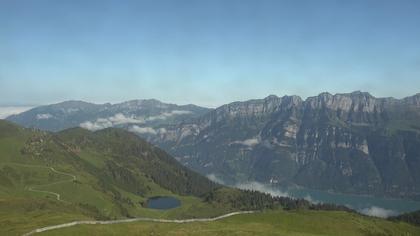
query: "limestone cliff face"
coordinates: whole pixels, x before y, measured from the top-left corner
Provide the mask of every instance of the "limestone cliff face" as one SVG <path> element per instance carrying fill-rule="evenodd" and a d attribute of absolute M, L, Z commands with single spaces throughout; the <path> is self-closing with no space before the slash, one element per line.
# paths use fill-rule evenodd
<path fill-rule="evenodd" d="M 403 104 L 412 106 L 416 107 L 420 107 L 420 93 L 417 94 L 413 96 L 409 97 L 403 99 Z"/>
<path fill-rule="evenodd" d="M 334 94 L 325 93 L 303 100 L 295 95 L 282 97 L 270 96 L 265 99 L 231 103 L 216 109 L 190 122 L 169 128 L 165 135 L 151 139 L 157 144 L 163 146 L 183 163 L 205 174 L 215 174 L 229 182 L 252 180 L 273 183 L 294 183 L 310 187 L 355 193 L 367 193 L 394 196 L 399 195 L 413 197 L 420 195 L 420 175 L 417 171 L 420 167 L 420 100 L 418 95 L 399 100 L 390 98 L 376 98 L 367 93 L 355 92 L 347 94 Z"/>

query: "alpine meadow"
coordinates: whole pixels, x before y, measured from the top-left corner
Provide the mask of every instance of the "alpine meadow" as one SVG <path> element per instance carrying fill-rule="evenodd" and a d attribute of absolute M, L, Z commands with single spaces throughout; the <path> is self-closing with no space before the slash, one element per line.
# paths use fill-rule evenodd
<path fill-rule="evenodd" d="M 359 0 L 347 1 L 325 0 L 229 0 L 84 0 L 0 0 L 0 235 L 145 235 L 206 235 L 375 236 L 420 236 L 420 74 L 420 2 L 413 0 Z"/>

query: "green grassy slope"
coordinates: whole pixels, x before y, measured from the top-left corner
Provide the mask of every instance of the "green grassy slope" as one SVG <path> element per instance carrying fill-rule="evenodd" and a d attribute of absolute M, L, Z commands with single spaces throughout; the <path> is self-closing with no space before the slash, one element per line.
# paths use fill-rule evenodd
<path fill-rule="evenodd" d="M 389 219 L 396 221 L 402 221 L 418 226 L 420 226 L 420 211 L 415 211 L 413 212 L 405 213 L 398 216 L 392 217 Z"/>
<path fill-rule="evenodd" d="M 277 235 L 302 236 L 327 235 L 335 236 L 338 235 L 342 236 L 365 235 L 420 235 L 420 228 L 409 225 L 405 223 L 394 223 L 389 221 L 367 217 L 363 217 L 352 213 L 328 211 L 286 211 L 278 210 L 261 213 L 234 216 L 220 221 L 212 222 L 183 224 L 165 223 L 153 223 L 145 222 L 129 223 L 114 225 L 85 225 L 49 231 L 39 234 L 42 235 L 198 235 L 202 236 L 209 235 Z"/>
<path fill-rule="evenodd" d="M 141 216 L 173 218 L 188 217 L 213 216 L 225 213 L 227 209 L 214 207 L 199 196 L 218 186 L 203 177 L 183 167 L 162 151 L 148 144 L 129 132 L 113 129 L 109 129 L 94 133 L 80 129 L 73 129 L 54 134 L 28 129 L 24 129 L 5 121 L 0 121 L 0 234 L 17 235 L 38 227 L 82 219 L 112 219 Z M 155 210 L 144 207 L 148 196 L 169 195 L 177 197 L 182 203 L 181 207 L 166 211 Z M 59 194 L 62 201 L 57 201 L 57 196 L 51 193 Z M 74 175 L 77 179 L 73 181 L 70 175 Z M 57 172 L 52 171 L 50 167 L 54 168 Z M 29 191 L 31 189 L 39 191 Z"/>
<path fill-rule="evenodd" d="M 343 229 L 351 235 L 366 232 L 360 231 L 360 227 L 373 232 L 397 233 L 408 232 L 414 236 L 418 229 L 413 226 L 360 216 L 352 213 L 313 211 L 283 211 L 281 206 L 292 209 L 301 207 L 308 208 L 307 202 L 302 201 L 296 202 L 272 198 L 261 193 L 242 191 L 219 186 L 182 166 L 160 149 L 152 146 L 130 133 L 116 129 L 108 129 L 96 132 L 91 132 L 77 128 L 54 134 L 30 129 L 25 129 L 8 122 L 0 120 L 0 235 L 20 235 L 37 228 L 80 220 L 98 220 L 118 219 L 130 217 L 147 217 L 173 219 L 204 218 L 218 216 L 232 211 L 252 209 L 278 209 L 274 211 L 246 216 L 237 216 L 217 222 L 207 223 L 195 223 L 182 225 L 168 224 L 138 223 L 107 226 L 81 226 L 49 232 L 45 234 L 73 235 L 78 233 L 82 235 L 122 235 L 129 233 L 140 235 L 156 233 L 162 235 L 172 232 L 176 235 L 195 234 L 212 235 L 216 234 L 227 235 L 234 233 L 239 235 L 254 234 L 271 234 L 277 232 L 306 233 L 310 232 L 331 235 L 334 229 L 329 229 L 331 220 L 336 220 L 337 228 Z M 183 203 L 180 207 L 165 211 L 150 209 L 144 206 L 148 197 L 166 195 L 177 197 Z M 315 222 L 314 228 L 309 227 L 310 222 Z M 58 193 L 61 200 L 56 200 Z M 76 176 L 76 181 L 70 176 Z"/>

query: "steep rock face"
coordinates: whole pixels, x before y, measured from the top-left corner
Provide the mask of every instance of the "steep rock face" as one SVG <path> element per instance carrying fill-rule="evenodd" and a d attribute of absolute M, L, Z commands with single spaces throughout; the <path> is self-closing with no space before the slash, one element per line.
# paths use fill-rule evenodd
<path fill-rule="evenodd" d="M 342 192 L 417 197 L 420 192 L 420 178 L 417 170 L 420 166 L 420 150 L 419 146 L 420 116 L 419 95 L 399 100 L 391 98 L 376 98 L 367 93 L 355 92 L 348 94 L 335 94 L 323 93 L 315 97 L 309 97 L 305 101 L 295 96 L 276 97 L 271 95 L 265 99 L 231 103 L 216 109 L 188 123 L 167 127 L 165 135 L 152 137 L 151 141 L 163 147 L 177 157 L 182 163 L 203 173 L 215 175 L 229 183 L 253 180 L 269 183 L 296 184 L 321 189 L 333 190 Z"/>

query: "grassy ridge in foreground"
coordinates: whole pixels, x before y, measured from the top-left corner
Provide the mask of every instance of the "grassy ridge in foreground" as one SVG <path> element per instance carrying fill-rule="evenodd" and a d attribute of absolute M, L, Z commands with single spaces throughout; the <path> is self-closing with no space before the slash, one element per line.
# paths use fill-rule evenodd
<path fill-rule="evenodd" d="M 301 209 L 334 210 L 336 206 L 312 206 L 307 201 L 276 198 L 253 191 L 242 191 L 218 185 L 182 166 L 167 154 L 130 133 L 116 129 L 108 129 L 92 133 L 81 129 L 73 129 L 54 134 L 20 127 L 0 120 L 0 235 L 21 235 L 37 228 L 66 223 L 78 220 L 104 220 L 143 217 L 173 219 L 204 218 L 213 217 L 240 210 L 278 209 L 273 211 L 246 217 L 235 217 L 213 223 L 195 223 L 179 225 L 173 224 L 139 223 L 105 226 L 83 226 L 48 232 L 52 235 L 125 235 L 129 234 L 138 235 L 165 235 L 170 232 L 175 235 L 214 235 L 249 234 L 268 235 L 280 232 L 287 235 L 355 235 L 366 234 L 399 235 L 407 232 L 413 235 L 420 235 L 419 228 L 403 223 L 395 223 L 343 212 L 304 211 Z M 180 207 L 164 211 L 149 209 L 144 204 L 148 197 L 163 195 L 174 196 L 183 203 Z M 32 188 L 44 191 L 40 192 L 28 191 Z M 56 200 L 56 194 L 60 194 L 62 201 Z M 76 176 L 76 180 L 69 180 L 69 176 Z"/>
<path fill-rule="evenodd" d="M 289 211 L 278 210 L 261 213 L 257 213 L 248 215 L 240 215 L 214 222 L 192 223 L 185 224 L 140 222 L 111 225 L 84 225 L 49 231 L 38 235 L 198 235 L 202 236 L 209 235 L 293 235 L 299 236 L 320 235 L 340 235 L 344 236 L 361 235 L 420 235 L 420 228 L 404 223 L 396 223 L 380 219 L 365 217 L 352 213 L 328 211 Z"/>

